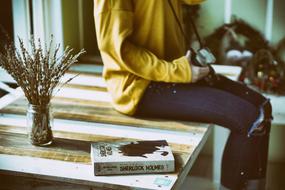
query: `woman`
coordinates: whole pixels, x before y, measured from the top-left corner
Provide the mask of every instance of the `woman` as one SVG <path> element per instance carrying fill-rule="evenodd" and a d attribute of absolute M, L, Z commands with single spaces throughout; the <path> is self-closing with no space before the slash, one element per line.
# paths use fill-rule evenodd
<path fill-rule="evenodd" d="M 152 117 L 214 123 L 230 129 L 231 133 L 224 151 L 222 167 L 222 185 L 226 188 L 235 189 L 264 187 L 271 116 L 271 105 L 263 96 L 241 84 L 228 80 L 223 77 L 214 85 L 209 85 L 202 80 L 209 74 L 209 68 L 195 66 L 189 53 L 184 56 L 187 51 L 184 41 L 184 35 L 178 22 L 182 22 L 182 4 L 196 4 L 202 2 L 200 0 L 94 0 L 94 13 L 97 39 L 104 65 L 103 77 L 105 78 L 108 90 L 112 96 L 114 108 L 120 112 L 138 117 Z"/>

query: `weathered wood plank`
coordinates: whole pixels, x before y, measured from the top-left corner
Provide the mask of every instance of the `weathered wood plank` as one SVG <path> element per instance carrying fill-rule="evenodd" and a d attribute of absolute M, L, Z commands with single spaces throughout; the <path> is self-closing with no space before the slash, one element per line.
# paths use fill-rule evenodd
<path fill-rule="evenodd" d="M 99 101 L 93 100 L 83 100 L 79 98 L 72 98 L 58 97 L 54 97 L 51 102 L 53 107 L 53 105 L 59 105 L 63 104 L 72 105 L 70 106 L 76 105 L 87 106 L 96 108 L 97 107 L 113 108 L 111 104 L 108 102 Z"/>
<path fill-rule="evenodd" d="M 115 189 L 145 189 L 170 190 L 174 183 L 177 179 L 177 174 L 164 174 L 142 175 L 111 176 L 94 176 L 91 165 L 77 163 L 71 162 L 66 162 L 46 159 L 11 155 L 6 155 L 0 154 L 0 167 L 3 171 L 4 174 L 13 174 L 8 170 L 13 171 L 14 175 L 18 174 L 27 176 L 35 179 L 52 180 L 68 183 L 78 184 L 101 188 L 101 187 Z M 161 185 L 161 182 L 168 182 L 163 185 Z M 0 170 L 1 174 L 3 172 Z"/>
<path fill-rule="evenodd" d="M 73 88 L 87 90 L 91 90 L 98 91 L 107 92 L 107 89 L 105 87 L 95 86 L 96 85 L 92 86 L 87 86 L 80 84 L 70 84 L 68 83 L 63 86 L 66 88 Z"/>
<path fill-rule="evenodd" d="M 176 162 L 176 167 L 177 169 L 176 174 L 171 174 L 177 176 L 178 173 L 180 178 L 181 177 L 180 173 L 181 173 L 183 166 L 188 163 L 191 155 L 196 146 L 194 142 L 193 147 L 189 146 L 186 146 L 186 147 L 182 144 L 178 144 L 173 147 L 172 143 L 171 146 L 174 151 L 175 158 Z M 21 126 L 15 128 L 15 127 L 11 126 L 7 125 L 9 126 L 1 126 L 0 129 L 0 133 L 6 132 L 9 134 L 14 133 L 18 133 L 22 134 L 22 138 L 24 139 L 21 140 L 16 140 L 21 142 L 23 141 L 27 141 L 26 136 L 24 134 L 25 127 Z M 75 150 L 68 150 L 67 156 L 62 154 L 60 150 L 58 154 L 57 152 L 51 152 L 55 155 L 55 159 L 64 159 L 66 163 L 70 159 L 71 163 L 75 163 L 76 160 L 73 151 Z M 33 151 L 34 156 L 37 152 L 40 154 L 35 157 L 42 158 L 40 157 L 47 158 L 48 153 L 44 150 L 38 150 L 34 152 Z M 15 152 L 17 153 L 18 152 L 22 154 L 27 151 L 18 151 L 23 149 L 22 144 L 23 143 L 18 143 L 21 145 L 19 149 L 12 147 L 10 152 L 15 156 Z M 65 138 L 71 135 L 64 131 L 59 133 L 55 130 L 54 129 L 55 136 L 59 135 L 59 137 L 64 138 Z M 66 142 L 68 144 L 66 146 L 61 145 L 59 146 L 65 149 L 69 143 L 73 144 L 72 147 L 76 147 L 77 143 L 72 143 L 69 140 L 65 141 L 59 141 L 62 143 Z M 72 139 L 78 139 L 82 138 L 86 140 L 86 134 L 83 134 L 83 137 L 78 138 L 78 134 L 72 134 Z M 60 177 L 50 176 L 46 179 L 53 180 L 62 180 Z M 77 184 L 81 184 L 81 180 L 74 180 L 68 179 L 73 183 Z M 7 137 L 5 133 L 0 139 L 4 139 Z M 95 183 L 91 183 L 97 186 L 97 185 L 101 184 L 102 186 L 102 182 L 98 182 L 99 184 Z M 41 166 L 37 166 L 35 171 L 38 171 Z M 3 152 L 1 152 L 6 154 L 4 155 L 9 155 L 9 152 Z M 37 175 L 38 178 L 46 178 L 42 176 Z M 89 184 L 93 181 L 89 181 L 87 182 L 83 182 Z M 113 180 L 112 182 L 112 186 L 115 187 L 117 186 L 113 184 Z M 100 139 L 96 139 L 99 140 L 107 140 L 102 138 Z M 8 150 L 10 149 L 2 149 L 2 151 Z M 22 171 L 27 170 L 22 168 L 21 172 Z M 184 140 L 183 144 L 184 143 L 188 144 Z M 115 140 L 110 138 L 109 140 Z M 185 149 L 189 149 L 186 152 Z M 28 153 L 31 150 L 27 150 Z M 180 154 L 179 151 L 183 151 Z M 95 140 L 97 137 L 94 136 Z M 123 180 L 125 176 L 124 175 L 122 180 Z M 14 139 L 12 138 L 8 137 L 10 138 L 8 139 Z M 0 162 L 1 160 L 1 155 L 0 157 Z M 4 160 L 2 163 L 6 162 Z M 120 140 L 124 140 L 122 139 L 117 139 Z M 178 152 L 175 151 L 178 149 Z M 30 145 L 28 144 L 28 146 L 32 146 Z M 28 155 L 24 155 L 22 156 L 26 156 Z M 190 143 L 191 145 L 191 142 L 187 142 Z M 90 136 L 87 137 L 90 138 Z M 202 138 L 201 135 L 200 138 Z M 77 142 L 77 140 L 74 141 Z M 79 136 L 81 135 L 80 133 Z"/>
<path fill-rule="evenodd" d="M 55 138 L 54 140 L 56 144 L 54 145 L 59 146 L 63 143 L 63 140 L 71 140 L 70 143 L 76 144 L 78 140 L 79 144 L 78 144 L 80 147 L 83 142 L 111 142 L 128 141 L 132 141 L 141 140 L 143 139 L 118 137 L 93 134 L 76 133 L 74 132 L 61 131 L 53 130 L 53 134 Z M 22 141 L 26 143 L 26 145 L 29 144 L 26 133 L 26 128 L 22 127 L 10 126 L 6 126 L 0 125 L 0 137 L 2 138 L 1 142 L 3 141 L 7 142 L 11 140 L 9 139 L 5 140 L 6 138 L 10 138 L 16 140 L 16 135 L 18 139 L 21 138 L 21 143 Z M 187 144 L 169 143 L 170 146 L 173 152 L 179 154 L 183 153 L 187 154 L 191 154 L 196 146 L 194 142 L 191 146 L 191 144 Z M 14 143 L 10 142 L 13 144 L 17 144 L 16 142 Z M 76 141 L 76 143 L 73 143 L 73 141 Z M 1 145 L 4 146 L 4 144 Z M 63 149 L 64 151 L 64 146 Z"/>
<path fill-rule="evenodd" d="M 113 109 L 111 106 L 107 106 L 107 104 L 97 104 L 97 102 L 93 102 L 94 104 L 90 105 L 84 104 L 80 104 L 84 101 L 76 102 L 79 104 L 70 104 L 70 101 L 65 101 L 65 99 L 61 97 L 60 101 L 56 101 L 53 105 L 53 114 L 55 118 L 68 119 L 86 121 L 106 123 L 122 125 L 130 125 L 138 127 L 153 128 L 164 129 L 176 131 L 190 131 L 195 133 L 204 132 L 206 131 L 205 124 L 189 122 L 179 121 L 173 121 L 158 119 L 153 119 L 149 118 L 145 119 L 137 118 L 121 114 Z M 21 99 L 0 110 L 0 113 L 25 114 L 27 106 L 27 102 L 25 99 Z"/>
<path fill-rule="evenodd" d="M 66 161 L 83 163 L 87 164 L 91 164 L 90 157 L 90 142 L 76 140 L 56 138 L 53 144 L 47 148 L 45 147 L 38 147 L 31 145 L 27 137 L 27 135 L 23 134 L 19 134 L 3 132 L 0 132 L 1 145 L 0 146 L 0 154 L 7 154 L 12 155 L 27 156 L 43 158 Z"/>
<path fill-rule="evenodd" d="M 186 145 L 197 146 L 205 134 L 202 130 L 198 133 L 178 131 L 156 129 L 137 127 L 122 125 L 105 124 L 99 123 L 80 121 L 55 119 L 53 123 L 54 123 L 53 131 L 67 132 L 79 134 L 94 135 L 105 137 L 107 136 L 119 138 L 126 138 L 151 140 L 164 139 L 171 143 Z M 0 124 L 4 126 L 13 126 L 25 128 L 26 126 L 26 119 L 24 115 L 15 115 L 3 114 L 0 121 Z M 183 139 L 183 141 L 180 140 Z"/>
<path fill-rule="evenodd" d="M 22 97 L 23 95 L 23 93 L 19 87 L 13 91 L 15 92 L 13 93 L 11 93 L 7 94 L 0 98 L 0 110 L 13 102 L 18 99 Z"/>
<path fill-rule="evenodd" d="M 0 132 L 1 145 L 0 146 L 0 154 L 12 155 L 33 157 L 49 159 L 54 160 L 59 160 L 69 162 L 79 163 L 91 165 L 90 150 L 90 144 L 91 142 L 67 139 L 57 138 L 54 139 L 54 143 L 48 147 L 36 147 L 30 144 L 26 135 L 22 134 L 13 134 L 4 132 Z M 187 156 L 192 152 L 185 153 L 175 150 L 174 155 L 176 162 L 176 173 L 178 173 L 184 166 L 187 161 Z M 107 141 L 105 138 L 103 141 Z M 124 141 L 125 139 L 121 139 Z"/>
<path fill-rule="evenodd" d="M 79 85 L 90 86 L 94 86 L 106 88 L 106 85 L 104 80 L 101 76 L 100 74 L 95 74 L 97 73 L 92 74 L 84 73 L 68 72 L 62 77 L 61 82 L 63 83 L 71 78 L 74 78 L 68 83 L 70 84 Z M 4 82 L 5 83 L 16 83 L 13 78 L 9 75 L 8 76 L 7 72 L 0 69 L 0 81 Z"/>

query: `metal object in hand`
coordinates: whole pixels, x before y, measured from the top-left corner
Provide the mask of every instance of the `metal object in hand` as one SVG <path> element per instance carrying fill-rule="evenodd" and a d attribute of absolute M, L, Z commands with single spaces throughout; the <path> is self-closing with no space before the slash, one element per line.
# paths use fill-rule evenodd
<path fill-rule="evenodd" d="M 199 66 L 208 66 L 210 64 L 215 63 L 216 59 L 214 55 L 212 53 L 208 48 L 203 48 L 199 50 L 198 51 L 196 54 L 196 58 L 197 62 L 201 65 Z"/>

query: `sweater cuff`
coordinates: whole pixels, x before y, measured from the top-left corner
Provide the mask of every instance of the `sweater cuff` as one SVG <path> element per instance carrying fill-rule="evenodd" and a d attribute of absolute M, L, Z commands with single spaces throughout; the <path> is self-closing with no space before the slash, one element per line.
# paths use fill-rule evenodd
<path fill-rule="evenodd" d="M 187 56 L 182 56 L 182 57 L 178 59 L 178 60 L 181 64 L 185 70 L 186 76 L 185 83 L 189 83 L 192 82 L 192 70 L 191 65 L 186 57 Z"/>

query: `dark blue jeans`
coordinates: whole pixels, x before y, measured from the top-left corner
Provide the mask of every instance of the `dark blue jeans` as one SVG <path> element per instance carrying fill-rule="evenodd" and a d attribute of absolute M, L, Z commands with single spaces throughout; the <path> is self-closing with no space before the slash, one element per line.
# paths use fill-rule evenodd
<path fill-rule="evenodd" d="M 266 134 L 259 136 L 248 137 L 247 132 L 259 116 L 259 106 L 268 99 L 255 91 L 240 83 L 232 81 L 223 76 L 213 87 L 203 83 L 178 84 L 157 82 L 152 82 L 146 91 L 137 109 L 136 116 L 141 117 L 151 117 L 190 121 L 212 123 L 225 127 L 231 130 L 223 155 L 222 168 L 222 176 L 221 183 L 226 187 L 233 189 L 241 189 L 247 180 L 264 178 L 266 174 L 270 122 L 266 123 L 267 127 Z M 266 114 L 271 116 L 271 104 L 269 109 Z"/>

